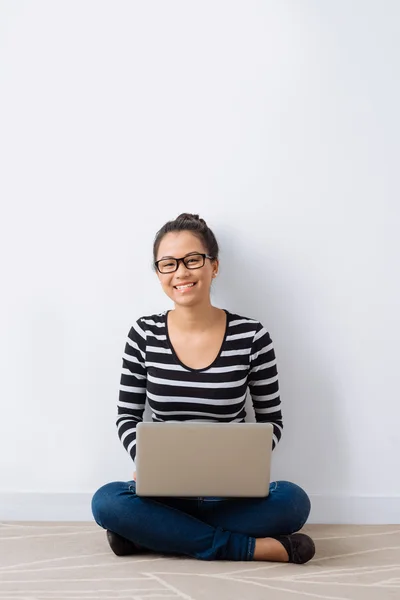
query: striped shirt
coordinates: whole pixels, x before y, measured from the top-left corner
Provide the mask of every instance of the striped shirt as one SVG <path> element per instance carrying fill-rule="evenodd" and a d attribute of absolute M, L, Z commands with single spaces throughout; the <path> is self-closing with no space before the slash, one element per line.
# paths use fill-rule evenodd
<path fill-rule="evenodd" d="M 118 404 L 117 427 L 118 435 L 125 449 L 135 461 L 136 451 L 136 425 L 142 421 L 146 400 L 151 408 L 153 421 L 197 421 L 220 422 L 244 422 L 246 416 L 245 403 L 248 390 L 252 400 L 256 422 L 271 422 L 273 426 L 273 449 L 280 440 L 283 426 L 276 359 L 272 341 L 268 332 L 259 321 L 238 315 L 225 310 L 227 321 L 223 342 L 217 357 L 208 368 L 194 369 L 184 365 L 176 354 L 169 338 L 166 320 L 168 311 L 139 318 L 133 325 L 128 334 L 123 355 Z"/>

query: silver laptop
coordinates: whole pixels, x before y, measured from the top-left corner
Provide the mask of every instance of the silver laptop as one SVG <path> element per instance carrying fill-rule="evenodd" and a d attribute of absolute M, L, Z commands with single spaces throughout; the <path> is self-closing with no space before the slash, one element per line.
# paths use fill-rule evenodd
<path fill-rule="evenodd" d="M 216 423 L 194 422 L 142 422 L 137 425 L 136 480 L 136 493 L 140 496 L 219 497 L 266 497 L 269 492 L 273 426 L 269 423 Z"/>

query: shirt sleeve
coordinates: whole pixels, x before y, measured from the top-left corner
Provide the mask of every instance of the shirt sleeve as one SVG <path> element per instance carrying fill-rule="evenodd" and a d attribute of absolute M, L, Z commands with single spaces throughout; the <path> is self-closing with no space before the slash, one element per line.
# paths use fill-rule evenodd
<path fill-rule="evenodd" d="M 128 334 L 122 361 L 122 369 L 120 381 L 119 396 L 117 406 L 118 410 L 118 414 L 116 422 L 118 435 L 124 447 L 134 462 L 136 454 L 136 430 L 137 424 L 143 420 L 143 415 L 146 399 L 146 392 L 147 374 L 145 364 L 146 342 L 146 333 L 141 327 L 139 318 L 131 328 Z"/>
<path fill-rule="evenodd" d="M 259 323 L 252 342 L 250 357 L 250 368 L 248 376 L 248 385 L 251 396 L 254 409 L 256 422 L 269 422 L 273 424 L 273 450 L 281 438 L 283 428 L 277 366 L 275 353 L 272 340 L 267 330 Z"/>

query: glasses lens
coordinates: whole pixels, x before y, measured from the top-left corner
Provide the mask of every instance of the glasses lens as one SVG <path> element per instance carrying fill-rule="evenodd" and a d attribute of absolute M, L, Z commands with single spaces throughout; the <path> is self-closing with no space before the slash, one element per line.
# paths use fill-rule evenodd
<path fill-rule="evenodd" d="M 204 259 L 202 255 L 200 254 L 194 254 L 189 256 L 184 259 L 184 262 L 187 268 L 192 269 L 194 269 L 202 267 L 204 263 Z"/>
<path fill-rule="evenodd" d="M 177 262 L 175 259 L 166 259 L 158 262 L 158 266 L 160 271 L 163 273 L 167 273 L 172 272 L 176 270 Z"/>

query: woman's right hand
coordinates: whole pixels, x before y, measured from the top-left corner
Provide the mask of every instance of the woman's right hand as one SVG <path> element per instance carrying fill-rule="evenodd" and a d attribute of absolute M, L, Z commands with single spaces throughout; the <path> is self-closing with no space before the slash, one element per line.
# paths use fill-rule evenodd
<path fill-rule="evenodd" d="M 133 479 L 136 483 L 136 472 L 137 471 L 133 472 Z"/>

